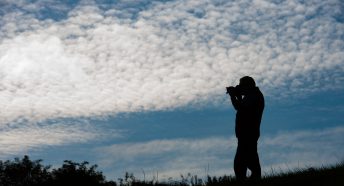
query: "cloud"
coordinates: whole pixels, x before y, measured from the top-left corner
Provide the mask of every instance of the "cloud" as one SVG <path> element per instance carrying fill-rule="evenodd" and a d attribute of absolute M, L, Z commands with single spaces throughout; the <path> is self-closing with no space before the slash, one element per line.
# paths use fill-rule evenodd
<path fill-rule="evenodd" d="M 100 165 L 107 174 L 113 177 L 115 175 L 119 177 L 126 171 L 132 172 L 139 177 L 142 175 L 142 169 L 150 176 L 158 172 L 161 178 L 166 179 L 170 177 L 178 178 L 181 174 L 185 175 L 188 173 L 195 174 L 202 177 L 208 174 L 212 176 L 220 176 L 226 174 L 233 174 L 233 161 L 236 149 L 236 139 L 234 136 L 230 138 L 218 137 L 199 139 L 174 139 L 156 140 L 145 142 L 115 144 L 94 149 L 95 153 Z M 343 145 L 344 127 L 337 127 L 318 130 L 290 131 L 268 136 L 263 136 L 259 142 L 259 152 L 262 169 L 265 174 L 270 174 L 272 169 L 275 172 L 292 170 L 296 168 L 305 168 L 311 166 L 320 166 L 338 163 L 343 160 Z"/>
<path fill-rule="evenodd" d="M 138 4 L 133 1 L 121 1 L 112 5 L 81 2 L 70 6 L 61 4 L 54 10 L 54 5 L 47 3 L 43 6 L 22 2 L 15 4 L 7 3 L 8 7 L 20 8 L 6 8 L 0 21 L 0 98 L 4 109 L 0 113 L 1 123 L 7 123 L 21 116 L 33 121 L 38 121 L 50 118 L 65 117 L 95 116 L 125 112 L 149 111 L 171 109 L 191 105 L 222 104 L 225 98 L 224 86 L 236 84 L 239 78 L 244 75 L 252 75 L 268 97 L 283 98 L 292 95 L 307 95 L 313 92 L 340 89 L 343 84 L 343 63 L 344 51 L 343 33 L 344 27 L 340 1 L 270 2 L 261 0 L 251 1 L 201 1 L 181 0 L 151 3 L 147 1 Z M 44 10 L 56 11 L 63 10 L 60 16 L 44 16 Z M 124 10 L 119 7 L 129 7 Z"/>
<path fill-rule="evenodd" d="M 147 173 L 147 177 L 153 175 L 157 172 L 162 179 L 167 179 L 170 177 L 178 178 L 181 174 L 186 175 L 189 173 L 196 174 L 199 176 L 213 175 L 217 175 L 230 172 L 231 164 L 232 160 L 227 157 L 234 157 L 234 153 L 236 146 L 236 140 L 233 136 L 232 138 L 217 138 L 195 139 L 185 139 L 155 140 L 146 142 L 115 144 L 114 145 L 97 148 L 94 151 L 99 162 L 99 164 L 108 175 L 120 177 L 126 171 L 135 173 L 136 176 L 142 175 L 142 169 Z"/>
<path fill-rule="evenodd" d="M 342 147 L 344 139 L 343 135 L 344 131 L 344 127 L 340 126 L 341 127 L 329 128 L 322 130 L 294 131 L 296 132 L 285 132 L 272 136 L 262 138 L 260 151 L 264 153 L 262 161 L 267 162 L 269 166 L 266 166 L 266 172 L 270 166 L 276 170 L 283 170 L 297 168 L 301 168 L 307 166 L 319 166 L 338 163 L 344 160 Z"/>
<path fill-rule="evenodd" d="M 100 135 L 99 129 L 95 129 L 91 124 L 86 121 L 79 120 L 81 121 L 51 121 L 48 123 L 29 124 L 25 124 L 25 121 L 19 121 L 15 123 L 1 127 L 0 132 L 0 150 L 1 152 L 0 157 L 5 158 L 11 156 L 16 156 L 19 154 L 30 154 L 28 153 L 34 150 L 46 148 L 50 146 L 56 146 L 67 145 L 75 143 L 85 143 L 92 140 L 102 139 L 107 134 Z"/>

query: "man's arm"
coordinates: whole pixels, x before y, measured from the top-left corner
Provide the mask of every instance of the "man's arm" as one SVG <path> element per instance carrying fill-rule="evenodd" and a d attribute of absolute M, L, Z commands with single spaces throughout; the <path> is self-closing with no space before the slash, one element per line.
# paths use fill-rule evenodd
<path fill-rule="evenodd" d="M 240 106 L 242 100 L 241 96 L 237 96 L 233 95 L 230 94 L 231 101 L 234 108 L 237 110 L 241 107 Z"/>

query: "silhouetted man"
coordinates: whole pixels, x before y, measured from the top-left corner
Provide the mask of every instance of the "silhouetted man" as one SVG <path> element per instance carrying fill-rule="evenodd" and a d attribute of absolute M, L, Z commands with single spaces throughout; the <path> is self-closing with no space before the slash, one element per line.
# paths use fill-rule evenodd
<path fill-rule="evenodd" d="M 236 116 L 236 120 L 235 131 L 238 142 L 237 150 L 234 161 L 234 169 L 237 180 L 242 180 L 246 179 L 247 168 L 251 171 L 251 179 L 261 179 L 261 169 L 257 149 L 257 143 L 260 136 L 260 125 L 263 112 L 264 108 L 264 99 L 263 95 L 259 89 L 256 85 L 254 79 L 248 76 L 240 78 L 240 83 L 235 87 L 227 87 L 227 92 L 230 96 L 233 107 L 237 110 Z"/>

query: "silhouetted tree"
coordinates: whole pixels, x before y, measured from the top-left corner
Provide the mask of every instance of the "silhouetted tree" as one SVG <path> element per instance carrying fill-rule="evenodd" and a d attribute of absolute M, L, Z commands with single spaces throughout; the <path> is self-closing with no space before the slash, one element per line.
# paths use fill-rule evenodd
<path fill-rule="evenodd" d="M 117 184 L 112 181 L 106 181 L 102 173 L 96 170 L 97 165 L 88 166 L 89 163 L 85 161 L 81 163 L 76 163 L 68 160 L 64 161 L 62 167 L 56 169 L 50 170 L 51 166 L 44 166 L 41 164 L 42 160 L 36 160 L 34 161 L 30 160 L 28 156 L 24 156 L 24 159 L 15 158 L 14 161 L 6 160 L 8 161 L 0 161 L 0 186 L 41 186 L 45 185 L 54 186 L 61 186 L 59 185 L 67 186 L 72 185 L 95 186 L 114 186 Z"/>
<path fill-rule="evenodd" d="M 81 163 L 76 163 L 69 160 L 65 160 L 61 168 L 55 169 L 52 172 L 54 183 L 54 185 L 93 185 L 117 185 L 113 182 L 110 183 L 105 180 L 105 176 L 103 176 L 102 172 L 96 171 L 97 165 L 87 166 L 90 164 L 86 161 L 85 161 Z"/>
<path fill-rule="evenodd" d="M 51 181 L 52 177 L 51 178 L 51 173 L 49 172 L 50 166 L 44 166 L 41 164 L 42 160 L 31 161 L 28 156 L 24 156 L 24 158 L 23 159 L 15 158 L 13 162 L 8 160 L 4 162 L 0 160 L 0 182 L 2 186 L 13 186 L 36 185 L 43 185 L 43 183 L 46 183 Z"/>

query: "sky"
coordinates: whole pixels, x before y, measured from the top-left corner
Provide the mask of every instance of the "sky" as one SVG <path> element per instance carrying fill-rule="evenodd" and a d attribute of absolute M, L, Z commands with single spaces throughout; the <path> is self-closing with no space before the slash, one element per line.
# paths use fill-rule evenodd
<path fill-rule="evenodd" d="M 0 159 L 7 160 L 27 154 L 33 159 L 43 159 L 43 163 L 58 166 L 65 160 L 86 161 L 97 165 L 109 180 L 115 180 L 130 171 L 139 178 L 167 180 L 171 177 L 177 179 L 188 173 L 204 176 L 233 175 L 233 161 L 237 143 L 234 133 L 235 113 L 224 87 L 237 85 L 241 77 L 248 75 L 255 79 L 257 85 L 264 94 L 266 105 L 261 126 L 261 136 L 258 147 L 264 174 L 301 168 L 334 164 L 344 160 L 344 3 L 339 0 L 289 0 L 245 0 L 237 1 L 215 0 L 43 0 L 0 0 Z"/>

